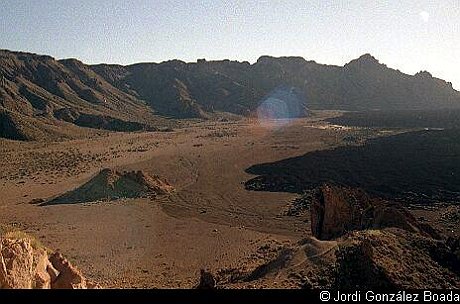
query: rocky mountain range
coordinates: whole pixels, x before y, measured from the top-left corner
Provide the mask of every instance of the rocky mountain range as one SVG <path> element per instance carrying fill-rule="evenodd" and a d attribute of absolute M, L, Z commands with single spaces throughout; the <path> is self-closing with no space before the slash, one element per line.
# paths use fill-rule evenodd
<path fill-rule="evenodd" d="M 344 110 L 397 109 L 432 109 L 460 107 L 460 93 L 454 90 L 451 84 L 433 77 L 427 72 L 421 72 L 413 76 L 389 68 L 370 55 L 366 54 L 342 67 L 319 64 L 299 57 L 284 57 L 278 58 L 263 56 L 254 64 L 226 60 L 222 61 L 210 61 L 200 60 L 196 63 L 187 63 L 177 60 L 160 63 L 142 63 L 129 66 L 105 65 L 91 66 L 93 70 L 116 87 L 128 94 L 133 93 L 163 114 L 178 117 L 191 117 L 202 116 L 203 112 L 224 111 L 245 115 L 255 110 L 264 100 L 277 99 L 285 102 L 290 116 L 303 116 L 306 109 L 340 109 Z"/>
<path fill-rule="evenodd" d="M 265 115 L 272 118 L 297 117 L 308 115 L 308 109 L 376 110 L 382 109 L 389 110 L 412 109 L 422 110 L 460 108 L 460 92 L 453 89 L 451 83 L 433 77 L 427 72 L 420 72 L 413 76 L 389 68 L 367 53 L 342 67 L 321 64 L 298 57 L 286 57 L 276 58 L 262 55 L 255 64 L 227 60 L 219 61 L 199 60 L 193 64 L 175 60 L 158 63 L 142 63 L 125 66 L 104 64 L 87 65 L 75 59 L 57 60 L 49 56 L 0 50 L 0 137 L 19 140 L 34 140 L 48 138 L 74 137 L 78 134 L 92 132 L 88 128 L 121 131 L 155 130 L 168 124 L 168 118 L 209 118 L 217 113 L 226 112 L 246 116 Z"/>

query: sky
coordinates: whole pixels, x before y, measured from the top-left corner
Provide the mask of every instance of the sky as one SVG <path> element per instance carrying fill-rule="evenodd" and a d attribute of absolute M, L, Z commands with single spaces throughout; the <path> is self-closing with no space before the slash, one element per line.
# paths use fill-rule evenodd
<path fill-rule="evenodd" d="M 388 66 L 410 74 L 425 70 L 440 78 L 453 83 L 454 88 L 460 91 L 460 0 L 412 1 L 405 0 L 389 1 L 367 0 L 341 1 L 269 0 L 265 1 L 167 0 L 0 0 L 0 48 L 5 49 L 51 55 L 56 58 L 77 58 L 88 64 L 103 63 L 129 64 L 139 62 L 159 62 L 172 59 L 192 61 L 202 58 L 209 60 L 226 59 L 254 62 L 262 55 L 283 56 L 299 56 L 321 63 L 342 65 L 368 52 Z"/>

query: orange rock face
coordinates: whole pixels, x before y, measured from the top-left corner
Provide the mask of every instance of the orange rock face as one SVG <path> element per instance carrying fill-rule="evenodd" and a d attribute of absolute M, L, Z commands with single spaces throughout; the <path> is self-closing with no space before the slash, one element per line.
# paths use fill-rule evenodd
<path fill-rule="evenodd" d="M 339 237 L 350 231 L 370 229 L 377 229 L 391 227 L 403 229 L 407 231 L 420 233 L 421 235 L 439 238 L 435 231 L 418 223 L 414 217 L 400 205 L 376 197 L 372 197 L 363 191 L 359 189 L 330 185 L 323 185 L 318 191 L 311 205 L 311 229 L 314 236 L 319 239 L 328 240 Z"/>
<path fill-rule="evenodd" d="M 17 239 L 3 238 L 0 242 L 0 288 L 11 289 L 78 289 L 84 289 L 97 287 L 94 283 L 88 282 L 78 270 L 73 266 L 59 253 L 54 253 L 49 257 L 45 249 L 41 248 L 34 248 L 29 239 Z"/>

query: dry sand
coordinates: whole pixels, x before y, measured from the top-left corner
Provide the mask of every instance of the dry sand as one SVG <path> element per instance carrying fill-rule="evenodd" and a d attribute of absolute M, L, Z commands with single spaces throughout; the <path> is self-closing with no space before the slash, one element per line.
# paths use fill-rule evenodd
<path fill-rule="evenodd" d="M 243 171 L 251 165 L 302 155 L 308 152 L 333 147 L 343 143 L 342 138 L 354 130 L 327 127 L 320 119 L 335 114 L 326 112 L 319 117 L 300 119 L 288 123 L 270 122 L 263 124 L 253 121 L 191 123 L 189 127 L 170 132 L 130 133 L 113 133 L 103 137 L 54 143 L 23 143 L 2 140 L 0 147 L 0 224 L 14 225 L 38 237 L 43 244 L 66 255 L 88 277 L 107 287 L 190 288 L 197 283 L 200 268 L 218 269 L 240 264 L 243 259 L 268 243 L 289 244 L 311 234 L 307 216 L 288 216 L 284 214 L 297 194 L 247 191 L 242 183 L 253 177 Z M 172 194 L 154 198 L 124 199 L 108 202 L 39 206 L 40 199 L 49 199 L 76 188 L 89 180 L 104 167 L 122 171 L 139 170 L 165 178 L 176 189 Z"/>

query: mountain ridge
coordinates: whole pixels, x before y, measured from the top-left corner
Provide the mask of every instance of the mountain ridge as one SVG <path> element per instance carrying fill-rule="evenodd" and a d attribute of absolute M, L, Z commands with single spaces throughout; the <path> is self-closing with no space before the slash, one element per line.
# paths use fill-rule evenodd
<path fill-rule="evenodd" d="M 295 87 L 306 93 L 306 100 L 300 102 L 307 103 L 309 108 L 324 109 L 358 110 L 379 109 L 405 109 L 409 108 L 420 109 L 460 107 L 460 92 L 454 90 L 451 83 L 434 77 L 429 73 L 422 71 L 414 75 L 406 74 L 398 70 L 387 67 L 370 54 L 365 54 L 342 66 L 321 64 L 298 57 L 282 57 L 262 56 L 254 63 L 225 60 L 209 61 L 203 59 L 188 63 L 178 60 L 173 60 L 156 63 L 138 63 L 126 66 L 116 65 L 119 70 L 122 66 L 127 75 L 117 78 L 116 86 L 122 84 L 131 87 L 142 87 L 140 96 L 156 105 L 151 96 L 162 96 L 162 92 L 145 80 L 140 84 L 137 76 L 142 73 L 152 80 L 165 81 L 164 75 L 169 75 L 171 79 L 179 79 L 190 91 L 192 97 L 206 110 L 217 109 L 242 114 L 246 113 L 235 107 L 241 98 L 246 98 L 245 102 L 251 106 L 263 99 L 269 97 L 270 92 L 283 85 Z M 110 82 L 113 78 L 109 65 L 91 65 L 93 70 Z M 202 96 L 200 89 L 207 84 L 207 96 Z M 220 105 L 209 101 L 209 95 L 222 102 Z M 149 93 L 142 92 L 144 87 L 149 87 Z M 228 99 L 229 92 L 234 94 Z M 370 100 L 368 105 L 365 100 Z"/>
<path fill-rule="evenodd" d="M 378 110 L 428 110 L 460 108 L 460 92 L 453 89 L 452 84 L 436 77 L 425 71 L 410 75 L 388 67 L 369 54 L 365 54 L 342 66 L 320 64 L 300 57 L 282 57 L 262 56 L 254 63 L 227 60 L 209 61 L 202 59 L 189 63 L 177 59 L 156 63 L 138 63 L 126 66 L 113 64 L 88 65 L 74 58 L 57 60 L 50 56 L 4 50 L 0 50 L 0 111 L 5 119 L 0 126 L 0 137 L 24 140 L 33 140 L 58 136 L 69 137 L 73 131 L 63 132 L 75 128 L 105 129 L 112 131 L 128 131 L 157 130 L 173 119 L 193 118 L 206 119 L 224 112 L 245 116 L 257 116 L 261 113 L 267 118 L 292 118 L 306 116 L 310 110 L 344 110 L 355 111 Z"/>

